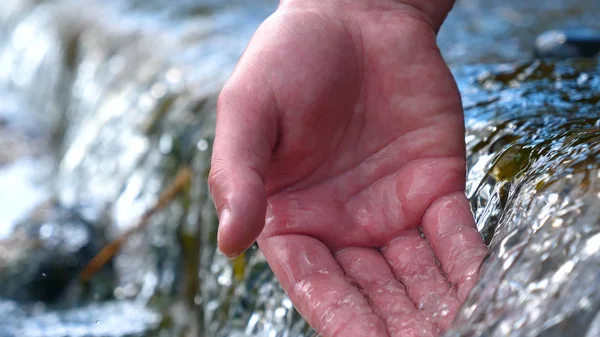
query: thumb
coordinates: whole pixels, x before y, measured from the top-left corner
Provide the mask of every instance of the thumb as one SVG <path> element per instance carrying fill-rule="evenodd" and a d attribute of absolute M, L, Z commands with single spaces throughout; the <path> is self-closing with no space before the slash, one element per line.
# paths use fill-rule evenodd
<path fill-rule="evenodd" d="M 264 227 L 266 208 L 265 174 L 277 136 L 277 124 L 272 96 L 266 86 L 257 85 L 256 80 L 243 74 L 231 78 L 221 93 L 218 100 L 216 131 L 209 177 L 209 186 L 219 217 L 218 242 L 219 249 L 230 258 L 238 256 L 252 245 Z"/>

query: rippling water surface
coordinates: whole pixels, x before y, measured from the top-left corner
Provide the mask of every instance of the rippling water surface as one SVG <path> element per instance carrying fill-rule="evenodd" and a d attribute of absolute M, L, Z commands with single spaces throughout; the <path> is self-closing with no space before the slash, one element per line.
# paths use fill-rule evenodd
<path fill-rule="evenodd" d="M 215 251 L 216 218 L 205 184 L 213 135 L 216 96 L 257 25 L 275 8 L 275 1 L 147 1 L 125 0 L 95 1 L 46 1 L 0 0 L 0 187 L 0 318 L 0 336 L 314 336 L 279 286 L 260 253 L 254 249 L 232 263 Z M 448 336 L 600 336 L 599 296 L 597 280 L 600 275 L 599 185 L 600 123 L 600 67 L 597 60 L 531 61 L 533 39 L 546 29 L 582 26 L 600 29 L 600 3 L 593 1 L 548 1 L 544 3 L 460 0 L 440 33 L 440 45 L 458 80 L 466 112 L 469 177 L 467 190 L 480 231 L 491 247 L 482 269 L 482 279 L 465 304 Z M 81 279 L 81 268 L 105 245 L 133 227 L 139 218 L 158 201 L 161 192 L 190 167 L 195 174 L 181 185 L 175 197 L 147 223 L 147 227 L 130 237 L 116 256 L 89 281 Z M 483 62 L 511 62 L 504 65 L 479 65 Z"/>

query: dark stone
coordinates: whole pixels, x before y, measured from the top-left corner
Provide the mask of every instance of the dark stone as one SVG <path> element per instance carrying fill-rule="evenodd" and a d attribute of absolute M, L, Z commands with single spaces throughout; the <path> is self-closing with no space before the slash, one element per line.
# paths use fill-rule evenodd
<path fill-rule="evenodd" d="M 536 58 L 557 58 L 561 59 L 572 58 L 588 58 L 597 56 L 600 52 L 600 31 L 582 28 L 583 29 L 554 30 L 548 31 L 541 34 L 536 38 L 535 45 L 534 54 Z"/>
<path fill-rule="evenodd" d="M 51 304 L 63 304 L 84 301 L 89 298 L 95 298 L 111 296 L 109 292 L 112 267 L 110 263 L 104 267 L 102 273 L 98 278 L 101 282 L 97 284 L 84 284 L 79 277 L 82 270 L 93 257 L 102 249 L 106 242 L 104 235 L 97 227 L 82 218 L 76 211 L 64 208 L 53 201 L 37 209 L 30 217 L 16 226 L 12 236 L 0 242 L 0 297 L 20 302 L 43 302 Z"/>

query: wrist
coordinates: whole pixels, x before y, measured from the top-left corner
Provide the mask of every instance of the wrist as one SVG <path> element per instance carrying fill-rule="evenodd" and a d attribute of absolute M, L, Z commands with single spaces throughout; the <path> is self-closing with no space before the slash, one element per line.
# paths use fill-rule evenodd
<path fill-rule="evenodd" d="M 359 10 L 396 10 L 405 12 L 422 20 L 427 22 L 437 33 L 456 0 L 280 0 L 280 8 L 302 8 L 318 10 L 326 10 L 328 9 L 336 11 Z"/>
<path fill-rule="evenodd" d="M 438 31 L 442 25 L 448 14 L 451 10 L 456 0 L 397 0 L 393 2 L 395 2 L 410 6 L 421 12 L 425 16 L 436 32 Z"/>

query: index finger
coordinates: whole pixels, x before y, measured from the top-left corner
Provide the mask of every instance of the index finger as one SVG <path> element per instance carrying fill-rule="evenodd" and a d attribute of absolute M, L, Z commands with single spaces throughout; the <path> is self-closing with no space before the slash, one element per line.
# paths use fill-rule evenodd
<path fill-rule="evenodd" d="M 312 327 L 324 336 L 347 337 L 389 337 L 388 331 L 382 319 L 375 314 L 372 307 L 365 297 L 350 280 L 333 256 L 329 248 L 320 241 L 314 238 L 302 235 L 290 234 L 259 239 L 259 245 L 271 267 L 288 295 L 292 300 L 295 306 Z"/>

